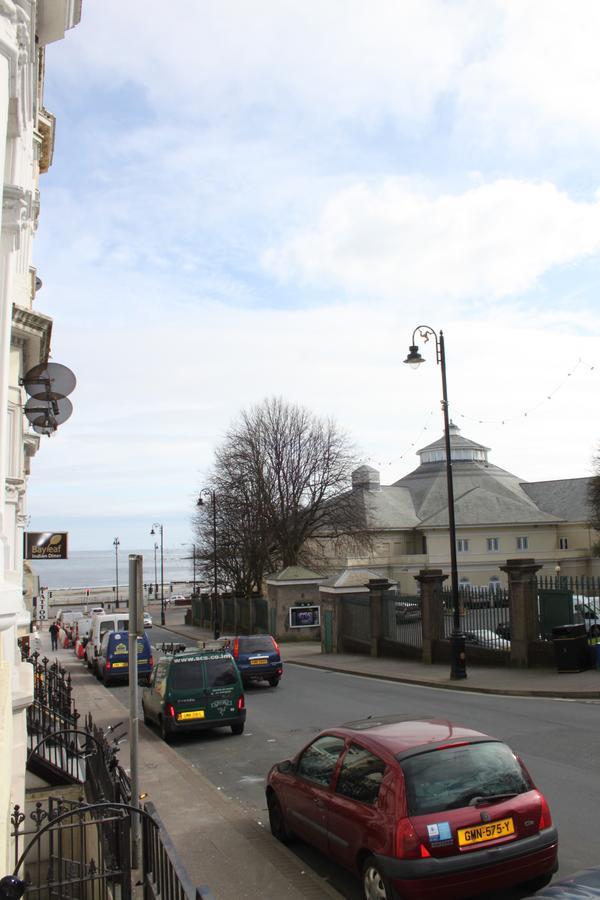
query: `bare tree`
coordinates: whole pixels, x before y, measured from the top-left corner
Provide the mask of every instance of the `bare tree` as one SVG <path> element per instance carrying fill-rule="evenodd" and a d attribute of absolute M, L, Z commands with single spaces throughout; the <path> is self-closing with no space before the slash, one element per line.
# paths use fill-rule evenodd
<path fill-rule="evenodd" d="M 590 510 L 590 525 L 598 532 L 600 532 L 600 453 L 594 458 L 594 466 L 595 474 L 590 480 L 588 491 L 588 499 Z M 594 545 L 594 553 L 600 556 L 600 541 Z"/>
<path fill-rule="evenodd" d="M 231 427 L 215 455 L 214 486 L 221 498 L 222 515 L 228 517 L 227 523 L 223 522 L 223 534 L 235 532 L 229 552 L 236 550 L 236 566 L 243 559 L 245 569 L 252 572 L 251 582 L 258 587 L 263 576 L 280 565 L 312 564 L 320 538 L 333 541 L 343 536 L 360 544 L 368 541 L 365 525 L 364 508 L 356 493 L 349 490 L 351 474 L 357 463 L 347 436 L 332 421 L 319 419 L 307 410 L 278 398 L 272 398 L 241 414 L 238 422 Z"/>

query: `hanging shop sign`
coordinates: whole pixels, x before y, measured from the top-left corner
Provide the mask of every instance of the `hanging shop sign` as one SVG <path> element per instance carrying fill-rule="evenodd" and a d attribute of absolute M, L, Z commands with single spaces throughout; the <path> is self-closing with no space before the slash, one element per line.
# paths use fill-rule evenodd
<path fill-rule="evenodd" d="M 45 559 L 68 559 L 67 547 L 68 543 L 68 533 L 64 532 L 44 532 L 40 533 L 32 532 L 25 532 L 24 537 L 24 558 L 28 560 Z"/>

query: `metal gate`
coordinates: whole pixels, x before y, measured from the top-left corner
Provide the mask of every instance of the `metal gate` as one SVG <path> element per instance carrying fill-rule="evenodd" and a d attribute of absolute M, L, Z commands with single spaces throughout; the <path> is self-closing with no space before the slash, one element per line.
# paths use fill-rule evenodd
<path fill-rule="evenodd" d="M 369 652 L 371 636 L 370 599 L 357 596 L 343 596 L 341 601 L 342 615 L 342 647 L 347 652 Z"/>
<path fill-rule="evenodd" d="M 26 817 L 18 805 L 14 807 L 11 820 L 15 852 L 13 873 L 26 882 L 26 900 L 125 900 L 131 899 L 130 836 L 130 816 L 127 810 L 116 808 L 98 808 L 98 804 L 89 805 L 82 799 L 73 802 L 50 796 L 45 809 L 43 802 L 37 802 L 32 812 Z"/>

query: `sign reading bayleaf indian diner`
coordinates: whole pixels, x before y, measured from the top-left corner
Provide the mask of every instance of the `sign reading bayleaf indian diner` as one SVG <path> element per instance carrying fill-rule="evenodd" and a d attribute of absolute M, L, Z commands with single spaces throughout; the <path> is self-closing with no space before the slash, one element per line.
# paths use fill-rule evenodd
<path fill-rule="evenodd" d="M 45 532 L 41 533 L 27 532 L 24 535 L 24 558 L 28 560 L 45 559 L 68 559 L 67 549 L 68 539 L 68 533 L 64 532 Z"/>

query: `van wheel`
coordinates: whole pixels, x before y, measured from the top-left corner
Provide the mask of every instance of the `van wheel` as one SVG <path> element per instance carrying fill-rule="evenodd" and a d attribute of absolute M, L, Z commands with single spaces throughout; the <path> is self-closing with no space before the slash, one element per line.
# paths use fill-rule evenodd
<path fill-rule="evenodd" d="M 171 740 L 172 735 L 166 724 L 165 719 L 161 716 L 159 720 L 159 727 L 160 735 L 163 741 L 168 744 Z"/>
<path fill-rule="evenodd" d="M 362 868 L 363 890 L 363 897 L 367 900 L 392 900 L 393 896 L 389 884 L 379 869 L 374 856 L 368 856 L 364 863 Z"/>
<path fill-rule="evenodd" d="M 270 687 L 274 688 L 278 686 L 280 680 L 279 677 L 273 677 L 268 679 L 268 684 L 269 682 Z"/>
<path fill-rule="evenodd" d="M 244 728 L 245 724 L 244 722 L 240 723 L 236 723 L 231 725 L 231 730 L 234 736 L 235 735 L 240 735 L 244 732 Z"/>
<path fill-rule="evenodd" d="M 109 686 L 109 681 L 105 673 L 102 675 L 102 679 L 101 679 L 104 686 L 107 687 Z M 101 677 L 99 676 L 98 676 L 99 678 Z"/>

